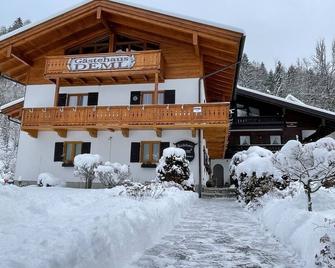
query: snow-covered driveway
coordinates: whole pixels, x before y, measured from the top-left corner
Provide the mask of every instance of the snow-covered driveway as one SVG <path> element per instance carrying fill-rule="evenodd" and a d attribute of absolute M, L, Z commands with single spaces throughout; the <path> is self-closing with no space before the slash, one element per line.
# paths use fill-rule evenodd
<path fill-rule="evenodd" d="M 298 256 L 294 255 L 288 247 L 283 246 L 261 228 L 258 223 L 247 211 L 243 209 L 234 201 L 220 200 L 205 200 L 204 199 L 196 202 L 173 231 L 163 237 L 159 244 L 150 249 L 148 249 L 140 259 L 133 263 L 133 267 L 146 267 L 144 268 L 157 267 L 223 267 L 227 268 L 232 267 L 283 267 L 287 268 L 292 267 L 303 267 Z"/>

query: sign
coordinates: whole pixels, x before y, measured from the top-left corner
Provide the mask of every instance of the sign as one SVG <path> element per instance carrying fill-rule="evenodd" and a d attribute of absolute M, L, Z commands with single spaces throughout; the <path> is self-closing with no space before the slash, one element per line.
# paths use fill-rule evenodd
<path fill-rule="evenodd" d="M 201 113 L 202 111 L 202 107 L 194 107 L 193 110 L 194 113 Z"/>
<path fill-rule="evenodd" d="M 104 71 L 120 69 L 131 69 L 136 64 L 136 60 L 134 55 L 118 55 L 114 56 L 104 56 L 90 57 L 70 58 L 67 64 L 68 70 L 72 72 L 89 71 Z"/>
<path fill-rule="evenodd" d="M 175 143 L 176 147 L 179 148 L 184 149 L 186 153 L 186 157 L 189 162 L 193 161 L 195 157 L 195 154 L 194 149 L 196 144 L 193 142 L 185 140 Z"/>

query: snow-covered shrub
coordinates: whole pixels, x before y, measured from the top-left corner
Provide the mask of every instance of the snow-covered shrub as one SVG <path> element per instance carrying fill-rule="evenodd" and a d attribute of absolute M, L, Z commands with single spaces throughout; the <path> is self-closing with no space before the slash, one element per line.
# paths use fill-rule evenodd
<path fill-rule="evenodd" d="M 283 175 L 292 181 L 297 181 L 303 184 L 308 201 L 308 210 L 312 212 L 312 194 L 319 190 L 322 187 L 335 187 L 335 140 L 331 138 L 323 138 L 315 142 L 303 145 L 298 141 L 292 140 L 285 144 L 281 150 L 273 156 L 273 160 L 275 167 L 282 172 Z"/>
<path fill-rule="evenodd" d="M 37 181 L 37 185 L 41 187 L 46 187 L 61 186 L 62 184 L 61 180 L 53 175 L 54 174 L 48 173 L 42 173 L 38 176 Z"/>
<path fill-rule="evenodd" d="M 127 196 L 137 200 L 142 200 L 145 198 L 150 197 L 148 198 L 158 199 L 162 197 L 165 190 L 165 188 L 162 183 L 151 183 L 144 185 L 144 184 L 127 181 L 125 185 L 124 184 L 126 193 Z"/>
<path fill-rule="evenodd" d="M 254 146 L 245 151 L 239 152 L 234 155 L 230 164 L 230 171 L 232 178 L 238 182 L 238 191 L 239 197 L 247 203 L 253 201 L 257 201 L 258 198 L 277 188 L 282 189 L 286 187 L 285 183 L 280 172 L 274 168 L 272 161 L 273 153 L 266 149 L 256 146 Z"/>
<path fill-rule="evenodd" d="M 192 183 L 191 181 L 187 182 L 190 178 L 190 173 L 189 162 L 186 158 L 186 153 L 183 149 L 170 147 L 164 150 L 158 166 L 156 169 L 157 177 L 160 181 L 172 181 L 181 185 L 184 185 L 186 190 L 187 189 L 191 188 Z"/>
<path fill-rule="evenodd" d="M 101 163 L 101 158 L 99 155 L 85 154 L 80 154 L 82 155 L 77 155 L 74 159 L 74 170 L 75 168 L 74 174 L 75 176 L 79 176 L 85 183 L 85 188 L 90 189 L 88 188 L 92 188 L 92 183 L 95 178 L 95 170 Z"/>
<path fill-rule="evenodd" d="M 101 165 L 100 165 L 94 170 L 95 172 L 95 177 L 104 185 L 109 188 L 115 187 L 117 185 L 129 179 L 130 174 L 129 167 L 126 165 L 122 165 L 118 163 L 114 163 L 106 162 L 105 164 Z"/>
<path fill-rule="evenodd" d="M 320 267 L 335 268 L 335 240 L 332 240 L 332 239 L 327 233 L 321 237 L 320 240 L 320 253 L 315 256 L 315 264 Z M 335 220 L 325 219 L 325 222 L 329 224 L 329 228 L 331 228 L 330 232 L 335 233 Z"/>

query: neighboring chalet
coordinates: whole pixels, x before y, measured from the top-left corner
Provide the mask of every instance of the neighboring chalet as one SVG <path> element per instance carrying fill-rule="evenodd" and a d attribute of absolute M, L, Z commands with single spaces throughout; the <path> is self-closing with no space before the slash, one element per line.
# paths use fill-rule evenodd
<path fill-rule="evenodd" d="M 21 131 L 17 158 L 16 175 L 26 181 L 34 181 L 41 172 L 50 172 L 63 179 L 70 185 L 78 186 L 78 179 L 73 176 L 73 160 L 76 154 L 87 153 L 99 154 L 107 161 L 129 164 L 133 177 L 140 181 L 151 180 L 155 175 L 155 168 L 163 149 L 172 146 L 184 148 L 191 163 L 191 168 L 197 183 L 208 179 L 210 168 L 209 159 L 221 161 L 224 157 L 228 140 L 230 105 L 236 85 L 245 36 L 241 30 L 226 26 L 201 21 L 126 3 L 122 1 L 92 0 L 39 23 L 29 25 L 0 38 L 0 75 L 26 85 L 25 100 L 2 108 L 2 112 L 21 121 Z"/>
<path fill-rule="evenodd" d="M 333 112 L 307 105 L 290 95 L 285 99 L 258 91 L 238 86 L 236 90 L 236 96 L 230 107 L 233 111 L 232 122 L 230 130 L 229 142 L 228 147 L 225 153 L 225 159 L 221 161 L 215 160 L 212 161 L 213 173 L 219 187 L 225 184 L 230 186 L 229 165 L 232 156 L 237 152 L 246 150 L 251 146 L 261 146 L 274 152 L 280 150 L 283 145 L 288 141 L 293 139 L 298 140 L 304 143 L 315 141 L 321 138 L 332 134 L 335 130 L 335 112 Z"/>

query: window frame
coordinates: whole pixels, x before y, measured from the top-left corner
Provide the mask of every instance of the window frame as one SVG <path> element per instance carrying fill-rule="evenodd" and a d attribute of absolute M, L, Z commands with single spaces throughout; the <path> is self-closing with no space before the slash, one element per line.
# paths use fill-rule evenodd
<path fill-rule="evenodd" d="M 154 149 L 154 144 L 157 144 L 158 146 L 158 154 L 160 154 L 161 144 L 161 142 L 159 141 L 141 141 L 140 150 L 140 162 L 144 164 L 155 164 L 159 162 L 159 158 L 156 162 L 156 160 L 154 160 L 154 153 L 153 155 Z M 145 144 L 149 144 L 149 159 L 148 161 L 144 161 L 144 146 Z"/>
<path fill-rule="evenodd" d="M 251 144 L 251 136 L 249 135 L 241 135 L 240 134 L 239 139 L 240 146 L 250 146 Z M 242 141 L 242 137 L 248 137 L 249 139 L 249 144 L 243 144 Z"/>
<path fill-rule="evenodd" d="M 282 145 L 282 136 L 280 135 L 270 135 L 269 139 L 270 141 L 270 145 Z M 279 137 L 280 141 L 280 142 L 281 143 L 277 144 L 271 142 L 272 138 L 273 137 Z"/>
<path fill-rule="evenodd" d="M 73 107 L 83 107 L 89 106 L 88 105 L 88 100 L 89 94 L 83 93 L 79 93 L 77 94 L 67 94 L 66 106 L 68 107 L 72 107 L 72 106 L 69 105 L 70 99 L 72 97 L 77 97 L 77 102 L 76 106 Z M 84 106 L 84 104 L 82 105 L 78 105 L 83 102 L 83 98 L 86 96 L 87 98 L 87 102 Z"/>
<path fill-rule="evenodd" d="M 74 159 L 76 155 L 75 153 L 76 151 L 76 145 L 80 144 L 81 146 L 81 152 L 82 150 L 82 146 L 84 142 L 78 141 L 65 141 L 63 147 L 63 163 L 67 165 L 72 165 L 74 163 Z M 70 143 L 71 147 L 71 160 L 67 160 L 66 158 L 67 152 L 67 147 Z"/>
<path fill-rule="evenodd" d="M 150 105 L 154 104 L 154 91 L 139 91 L 141 92 L 140 103 L 142 105 Z M 151 94 L 152 96 L 152 103 L 150 103 L 144 104 L 143 102 L 145 93 L 146 94 Z M 163 94 L 163 103 L 159 103 L 159 102 L 156 104 L 164 104 L 165 100 L 165 90 L 159 90 L 158 93 L 158 101 L 159 99 L 159 94 Z"/>

